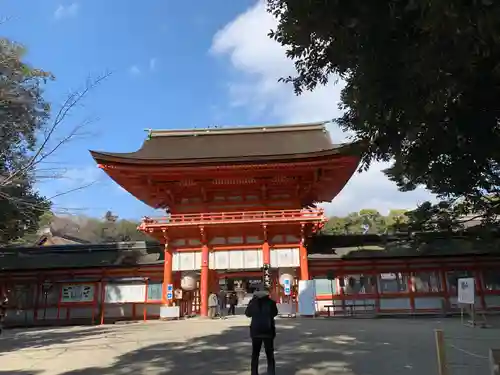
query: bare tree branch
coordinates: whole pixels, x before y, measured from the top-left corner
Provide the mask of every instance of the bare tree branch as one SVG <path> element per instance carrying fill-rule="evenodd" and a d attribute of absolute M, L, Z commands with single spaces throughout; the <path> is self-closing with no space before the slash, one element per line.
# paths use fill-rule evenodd
<path fill-rule="evenodd" d="M 52 200 L 59 197 L 87 188 L 97 183 L 97 180 L 93 181 L 84 185 L 71 189 L 61 193 L 58 193 L 52 196 L 47 198 L 48 200 Z"/>
<path fill-rule="evenodd" d="M 50 126 L 45 129 L 43 140 L 27 163 L 12 172 L 0 181 L 0 187 L 7 186 L 16 183 L 16 179 L 24 175 L 27 171 L 32 170 L 39 164 L 52 155 L 62 146 L 67 143 L 77 135 L 79 130 L 88 125 L 88 120 L 76 126 L 65 136 L 57 142 L 55 146 L 49 148 L 49 143 L 52 139 L 56 131 L 64 121 L 72 109 L 85 98 L 87 94 L 104 80 L 112 74 L 108 72 L 94 80 L 88 80 L 83 90 L 70 93 L 56 114 Z"/>

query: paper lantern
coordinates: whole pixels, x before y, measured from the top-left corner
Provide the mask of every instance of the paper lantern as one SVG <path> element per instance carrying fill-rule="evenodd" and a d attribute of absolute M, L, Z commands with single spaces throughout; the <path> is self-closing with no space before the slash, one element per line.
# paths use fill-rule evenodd
<path fill-rule="evenodd" d="M 192 291 L 196 289 L 197 285 L 197 279 L 195 276 L 191 275 L 186 275 L 182 277 L 181 282 L 181 288 L 186 291 Z"/>
<path fill-rule="evenodd" d="M 286 273 L 282 273 L 279 280 L 281 286 L 284 286 L 285 284 L 285 280 L 289 280 L 289 285 L 292 285 L 293 283 L 294 277 L 290 274 Z"/>

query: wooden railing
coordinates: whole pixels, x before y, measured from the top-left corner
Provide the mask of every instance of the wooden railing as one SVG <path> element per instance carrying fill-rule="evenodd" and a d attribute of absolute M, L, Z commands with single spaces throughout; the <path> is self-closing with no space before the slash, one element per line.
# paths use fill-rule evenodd
<path fill-rule="evenodd" d="M 260 222 L 264 223 L 281 222 L 321 222 L 326 221 L 323 209 L 295 209 L 293 210 L 278 210 L 256 211 L 228 212 L 185 214 L 174 214 L 165 217 L 155 218 L 144 217 L 140 226 L 140 229 L 156 227 L 169 226 L 204 225 L 211 225 L 225 223 L 243 223 Z"/>

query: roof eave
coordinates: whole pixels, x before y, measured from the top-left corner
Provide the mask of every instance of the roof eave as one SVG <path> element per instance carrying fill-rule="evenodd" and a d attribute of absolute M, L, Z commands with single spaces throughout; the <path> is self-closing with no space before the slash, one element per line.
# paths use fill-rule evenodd
<path fill-rule="evenodd" d="M 101 164 L 139 164 L 142 166 L 156 166 L 161 165 L 170 166 L 189 165 L 210 164 L 221 164 L 234 163 L 239 164 L 277 162 L 288 162 L 292 160 L 303 160 L 336 156 L 350 156 L 361 157 L 362 149 L 360 142 L 332 145 L 332 148 L 325 150 L 299 154 L 277 155 L 247 156 L 220 158 L 177 159 L 144 159 L 133 157 L 134 153 L 108 153 L 89 150 L 96 163 Z"/>

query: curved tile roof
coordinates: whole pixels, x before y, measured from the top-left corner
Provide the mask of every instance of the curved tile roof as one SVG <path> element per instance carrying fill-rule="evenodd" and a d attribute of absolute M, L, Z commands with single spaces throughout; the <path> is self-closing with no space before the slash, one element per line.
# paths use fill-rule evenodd
<path fill-rule="evenodd" d="M 349 153 L 352 149 L 353 144 L 333 145 L 324 122 L 308 124 L 231 128 L 196 129 L 186 130 L 167 130 L 149 131 L 149 137 L 138 151 L 129 153 L 117 153 L 90 151 L 97 163 L 109 161 L 127 163 L 144 163 L 149 164 L 170 163 L 174 164 L 181 163 L 200 162 L 243 161 L 247 160 L 260 161 L 282 159 L 291 159 Z"/>

